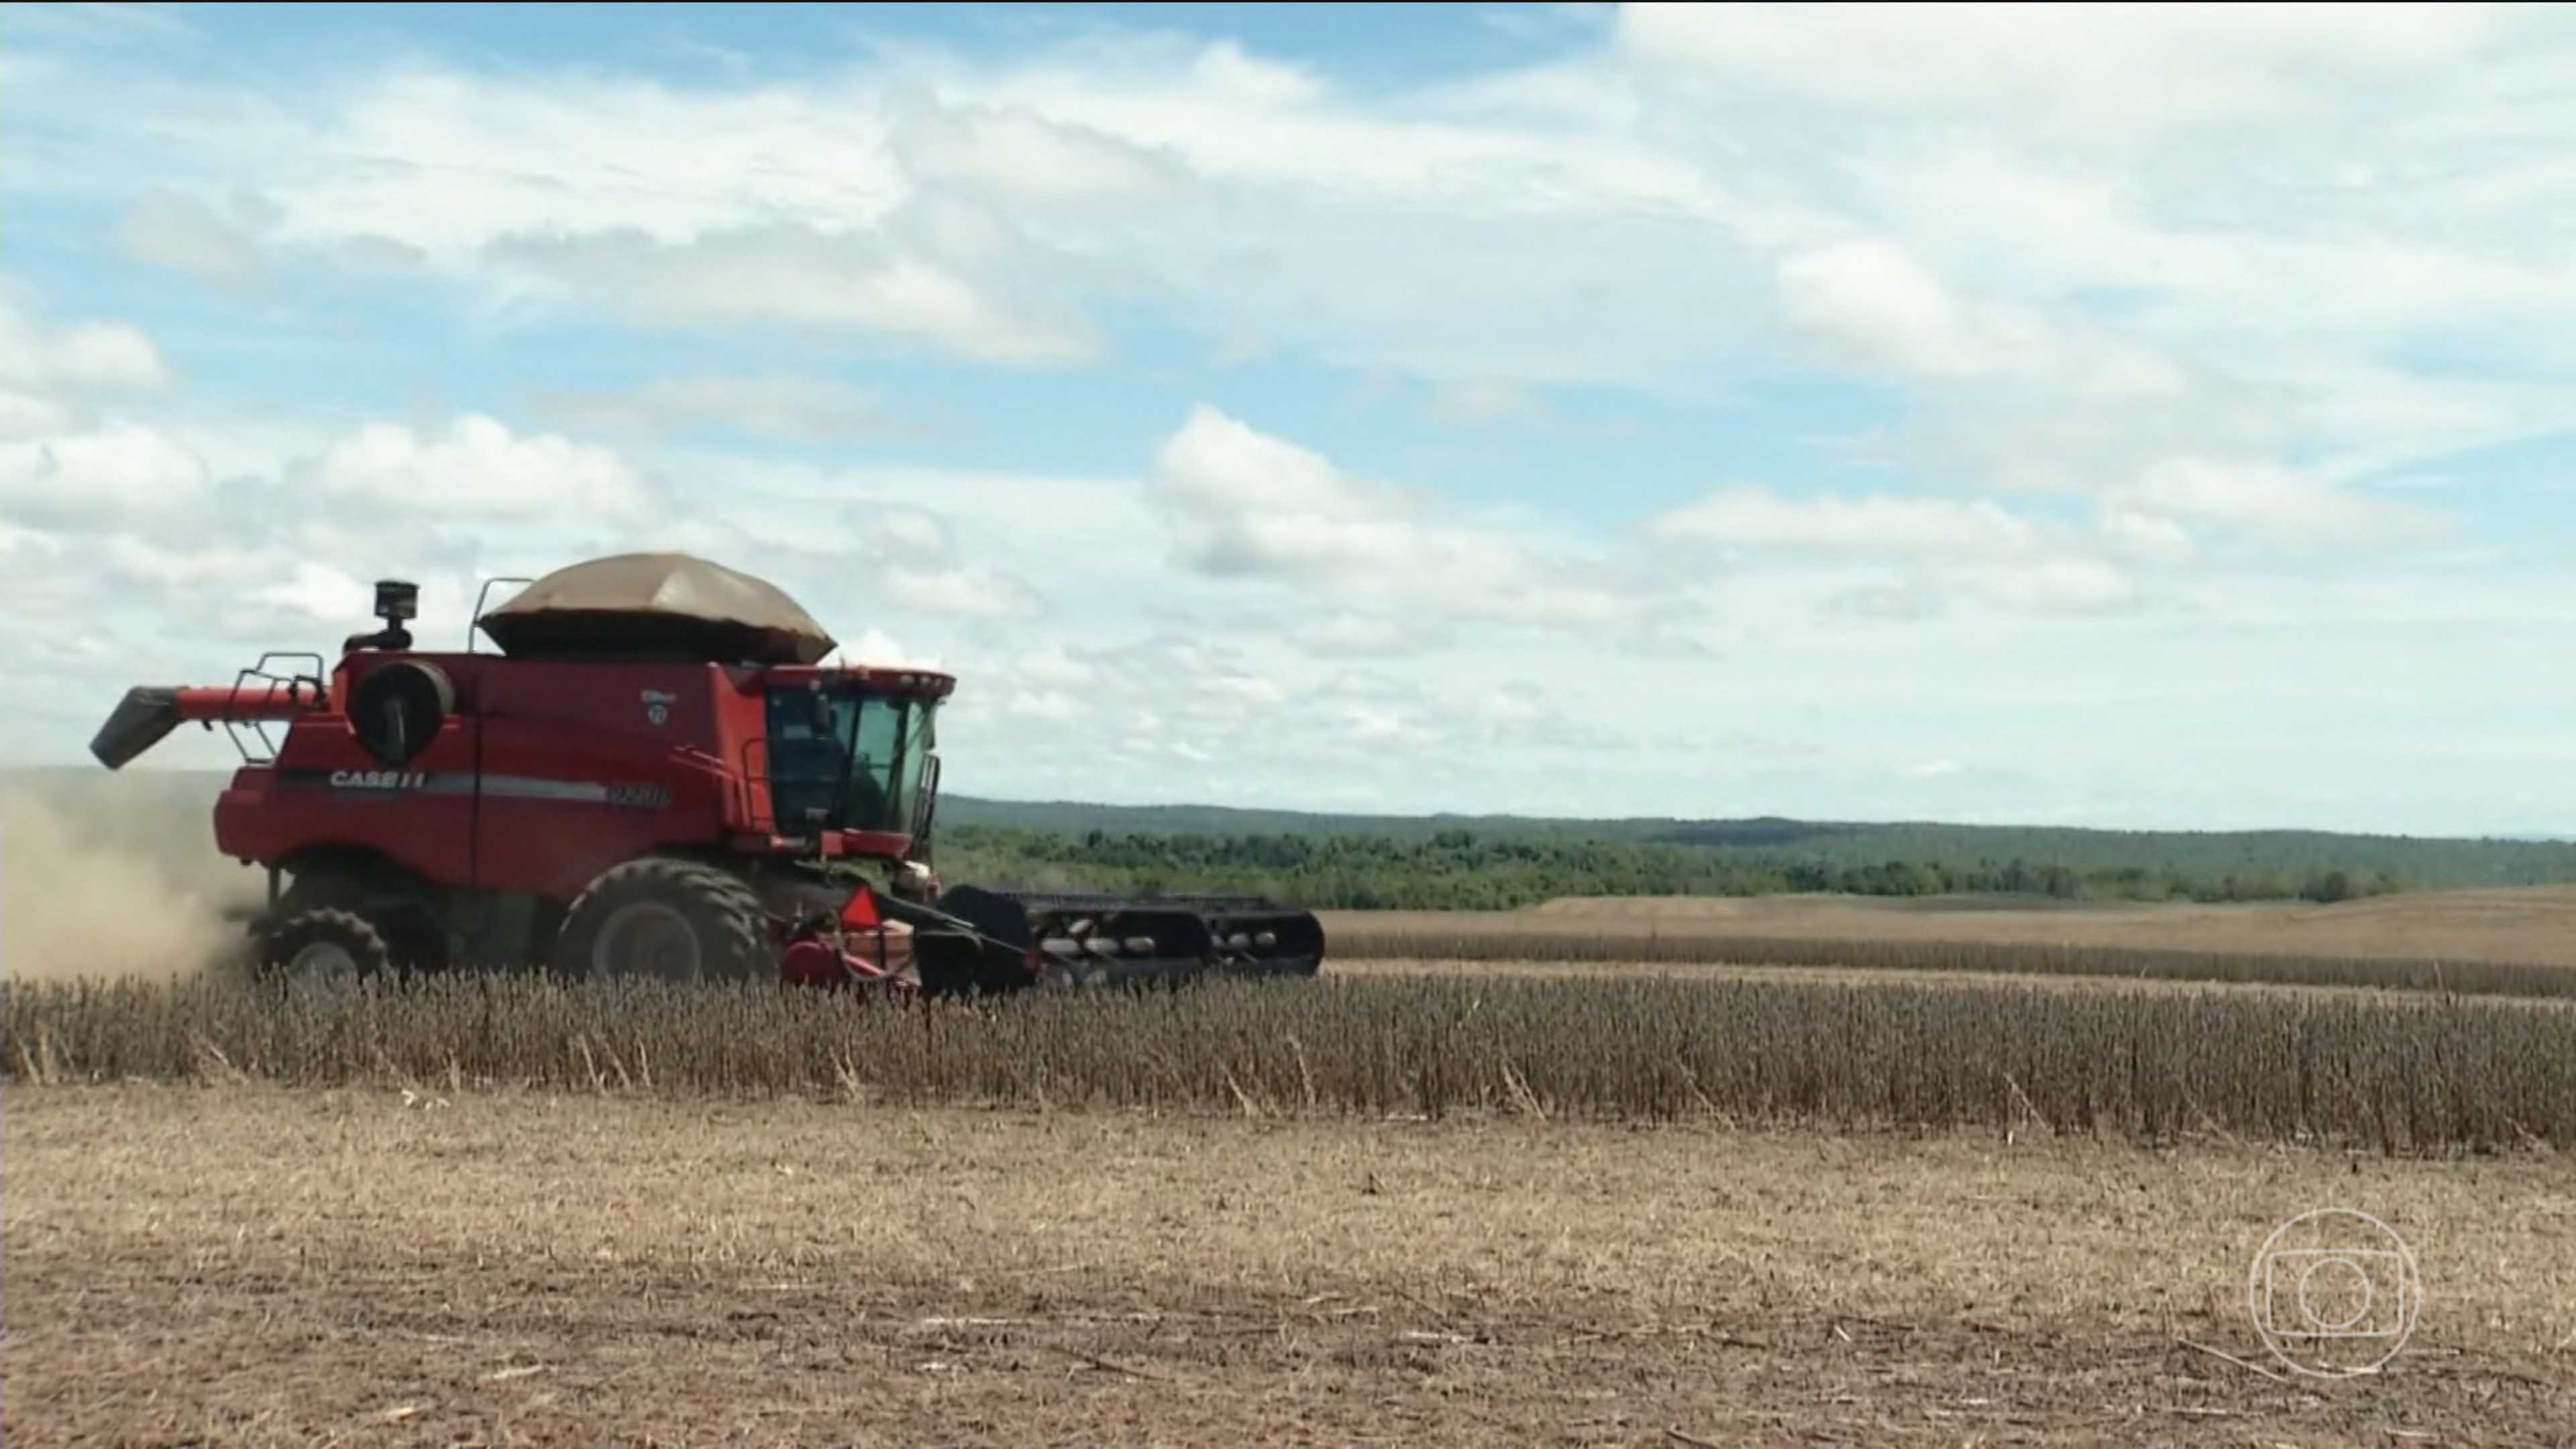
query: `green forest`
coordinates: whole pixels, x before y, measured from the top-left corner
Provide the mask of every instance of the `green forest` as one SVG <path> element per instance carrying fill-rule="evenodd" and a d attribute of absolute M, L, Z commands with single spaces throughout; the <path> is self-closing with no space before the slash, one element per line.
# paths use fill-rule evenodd
<path fill-rule="evenodd" d="M 2365 836 L 2312 832 L 2166 833 L 1911 824 L 1824 824 L 1779 820 L 1728 822 L 1552 821 L 1467 824 L 1379 817 L 1311 817 L 1308 829 L 1279 828 L 1298 817 L 1265 817 L 1251 830 L 1192 829 L 1190 815 L 1216 812 L 945 801 L 938 845 L 941 875 L 1015 890 L 1268 893 L 1317 909 L 1511 909 L 1566 895 L 1754 895 L 1822 891 L 1873 896 L 2000 894 L 2071 900 L 2334 901 L 2410 889 L 2576 882 L 2576 843 Z"/>

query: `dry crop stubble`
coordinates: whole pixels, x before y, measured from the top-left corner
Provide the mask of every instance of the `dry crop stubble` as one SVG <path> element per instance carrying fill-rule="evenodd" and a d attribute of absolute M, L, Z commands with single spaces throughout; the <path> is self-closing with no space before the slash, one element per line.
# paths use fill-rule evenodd
<path fill-rule="evenodd" d="M 1729 964 L 2359 986 L 2526 996 L 2576 996 L 2576 886 L 2412 892 L 2330 904 L 2063 902 L 1984 897 L 1866 898 L 1845 896 L 1570 898 L 1509 912 L 1330 911 L 1322 913 L 1336 956 L 1343 961 L 1424 958 L 1502 962 Z"/>
<path fill-rule="evenodd" d="M 2576 1184 L 2563 1156 L 2441 1163 L 2209 1144 L 2174 1153 L 2092 1143 L 1546 1122 L 1257 1121 L 1133 1111 L 987 1111 L 496 1090 L 438 1093 L 229 1085 L 13 1089 L 7 1222 L 8 1442 L 375 1443 L 1542 1443 L 2383 1442 L 2396 1429 L 2437 1442 L 2560 1443 L 2576 1413 Z M 2243 1304 L 2249 1258 L 2278 1222 L 2328 1202 L 2362 1206 L 2408 1234 L 2432 1294 L 2415 1338 L 2377 1380 L 2333 1384 L 2268 1376 Z"/>
<path fill-rule="evenodd" d="M 1058 1103 L 1270 1115 L 1503 1114 L 1652 1121 L 1690 1119 L 1850 1128 L 2032 1127 L 2156 1143 L 2196 1136 L 2356 1144 L 2392 1154 L 2576 1147 L 2576 1003 L 2402 993 L 1918 982 L 1856 973 L 1845 979 L 1348 977 L 1284 984 L 1215 983 L 1174 993 L 1025 998 L 986 1007 L 899 1008 L 771 987 L 675 989 L 642 982 L 569 988 L 517 978 L 446 978 L 334 1000 L 226 980 L 100 985 L 9 983 L 0 989 L 7 1073 L 29 1082 L 254 1079 L 304 1086 L 484 1084 L 734 1095 L 821 1094 L 908 1105 Z"/>
<path fill-rule="evenodd" d="M 2279 951 L 2225 951 L 2060 942 L 1847 937 L 1756 937 L 1685 930 L 1666 935 L 1628 930 L 1594 933 L 1526 929 L 1491 919 L 1438 924 L 1429 921 L 1390 928 L 1345 927 L 1331 938 L 1336 961 L 1344 963 L 1433 960 L 1482 962 L 1505 968 L 1584 965 L 1610 968 L 1749 965 L 1910 974 L 2092 978 L 2125 980 L 2361 987 L 2503 996 L 2576 998 L 2576 968 L 2554 962 L 2301 954 Z"/>
<path fill-rule="evenodd" d="M 2215 980 L 2189 975 L 2125 975 L 2083 971 L 2020 971 L 1998 966 L 1985 969 L 1904 965 L 1741 963 L 1733 961 L 1395 956 L 1337 957 L 1333 971 L 1342 978 L 1429 976 L 1462 979 L 1540 978 L 1589 981 L 1638 976 L 1674 980 L 1738 980 L 1842 985 L 1907 984 L 1918 986 L 1977 985 L 2039 991 L 2095 991 L 2107 985 L 2130 992 L 2348 994 L 2358 991 L 2520 997 L 2537 1000 L 2565 999 L 2558 990 L 2477 992 L 2453 986 L 2414 985 L 2393 981 L 2303 981 L 2259 973 L 2242 980 Z M 2365 970 L 2383 963 L 2362 963 Z"/>
<path fill-rule="evenodd" d="M 1355 935 L 1464 932 L 1572 936 L 1621 936 L 1981 943 L 2182 950 L 2201 953 L 2430 960 L 2488 960 L 2576 966 L 2576 885 L 2412 891 L 2327 904 L 2292 902 L 2205 904 L 2189 902 L 2049 901 L 1993 896 L 1877 897 L 1802 895 L 1750 897 L 1565 897 L 1524 910 L 1500 912 L 1331 911 L 1322 914 L 1338 939 Z"/>

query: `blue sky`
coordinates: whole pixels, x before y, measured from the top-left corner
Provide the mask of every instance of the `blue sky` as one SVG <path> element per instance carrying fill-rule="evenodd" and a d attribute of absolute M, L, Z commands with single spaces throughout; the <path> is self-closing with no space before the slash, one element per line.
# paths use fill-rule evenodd
<path fill-rule="evenodd" d="M 2576 23 L 2546 7 L 1341 6 L 10 6 L 0 32 L 0 630 L 19 712 L 6 762 L 69 762 L 127 682 L 225 678 L 264 647 L 323 647 L 363 622 L 368 579 L 419 578 L 432 631 L 462 635 L 476 582 L 616 550 L 683 547 L 778 578 L 864 654 L 938 661 L 965 679 L 944 740 L 952 786 L 976 795 L 1374 809 L 1954 819 L 2174 827 L 2299 826 L 2447 833 L 2576 831 L 2576 688 L 2551 667 L 2575 610 Z M 221 736 L 173 743 L 169 764 L 228 764 Z"/>

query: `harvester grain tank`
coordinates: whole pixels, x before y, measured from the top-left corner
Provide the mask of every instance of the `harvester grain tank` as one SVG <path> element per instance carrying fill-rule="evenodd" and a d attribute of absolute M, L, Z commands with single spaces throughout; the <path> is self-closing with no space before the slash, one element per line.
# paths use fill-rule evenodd
<path fill-rule="evenodd" d="M 933 859 L 938 711 L 958 682 L 942 670 L 825 661 L 839 646 L 803 607 L 766 581 L 690 555 L 656 552 L 595 559 L 547 574 L 473 621 L 498 652 L 416 648 L 417 587 L 395 579 L 376 586 L 379 630 L 346 639 L 338 656 L 269 653 L 228 686 L 130 689 L 91 743 L 101 764 L 119 769 L 186 722 L 228 728 L 245 756 L 212 812 L 219 849 L 269 872 L 269 905 L 251 925 L 254 958 L 268 971 L 347 976 L 530 966 L 577 978 L 757 979 L 950 995 L 1233 973 L 1310 976 L 1320 968 L 1325 938 L 1313 913 L 1267 898 L 1016 894 L 939 882 Z"/>

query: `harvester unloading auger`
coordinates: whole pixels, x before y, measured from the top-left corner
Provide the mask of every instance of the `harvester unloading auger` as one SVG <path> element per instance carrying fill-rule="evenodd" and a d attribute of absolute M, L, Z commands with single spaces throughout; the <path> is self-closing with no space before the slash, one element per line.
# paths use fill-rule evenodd
<path fill-rule="evenodd" d="M 822 664 L 837 642 L 774 585 L 704 560 L 667 552 L 592 559 L 541 578 L 473 623 L 501 652 L 415 650 L 416 586 L 393 579 L 376 585 L 380 632 L 348 638 L 334 663 L 317 654 L 268 654 L 228 686 L 131 689 L 96 735 L 91 752 L 116 770 L 187 722 L 230 728 L 245 758 L 212 812 L 219 849 L 269 871 L 269 906 L 251 926 L 254 958 L 264 969 L 308 978 L 532 966 L 579 979 L 634 974 L 684 980 L 781 978 L 797 984 L 961 995 L 1233 973 L 1312 976 L 1322 964 L 1324 933 L 1314 914 L 1267 898 L 1019 895 L 939 882 L 932 864 L 936 713 L 957 682 L 938 670 Z"/>

